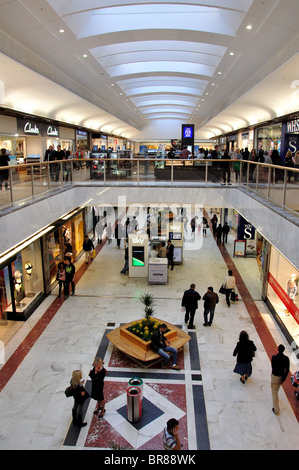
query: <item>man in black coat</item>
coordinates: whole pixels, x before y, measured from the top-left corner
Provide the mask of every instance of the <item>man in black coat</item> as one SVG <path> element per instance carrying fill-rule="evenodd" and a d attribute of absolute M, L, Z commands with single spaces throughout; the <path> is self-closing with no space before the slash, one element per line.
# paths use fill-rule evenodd
<path fill-rule="evenodd" d="M 290 367 L 290 361 L 287 356 L 283 354 L 285 350 L 284 345 L 280 344 L 278 347 L 278 354 L 272 356 L 271 363 L 272 368 L 271 381 L 271 386 L 273 402 L 273 406 L 272 410 L 275 415 L 279 415 L 280 411 L 278 397 L 278 392 L 281 386 L 286 379 L 289 373 Z"/>
<path fill-rule="evenodd" d="M 183 295 L 181 306 L 186 308 L 185 309 L 185 323 L 189 323 L 188 327 L 191 329 L 195 328 L 193 323 L 196 310 L 198 307 L 198 302 L 201 298 L 200 294 L 196 291 L 195 290 L 195 284 L 192 283 L 190 286 L 190 289 L 186 290 Z"/>
<path fill-rule="evenodd" d="M 174 253 L 174 246 L 171 241 L 172 240 L 168 240 L 167 246 L 166 249 L 166 254 L 168 261 L 168 267 L 171 266 L 171 270 L 173 270 L 174 266 L 174 259 L 173 261 Z"/>

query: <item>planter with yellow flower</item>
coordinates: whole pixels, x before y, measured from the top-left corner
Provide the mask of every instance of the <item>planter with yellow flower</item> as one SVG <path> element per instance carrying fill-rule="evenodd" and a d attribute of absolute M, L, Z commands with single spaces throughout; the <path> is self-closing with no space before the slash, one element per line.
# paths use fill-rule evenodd
<path fill-rule="evenodd" d="M 151 349 L 151 336 L 160 327 L 158 326 L 164 323 L 167 327 L 166 338 L 169 340 L 171 345 L 177 349 L 181 348 L 190 340 L 190 336 L 179 328 L 165 321 L 146 315 L 146 317 L 142 319 L 133 321 L 119 327 L 107 334 L 107 337 L 114 346 L 127 355 L 142 362 L 149 362 L 161 357 Z"/>

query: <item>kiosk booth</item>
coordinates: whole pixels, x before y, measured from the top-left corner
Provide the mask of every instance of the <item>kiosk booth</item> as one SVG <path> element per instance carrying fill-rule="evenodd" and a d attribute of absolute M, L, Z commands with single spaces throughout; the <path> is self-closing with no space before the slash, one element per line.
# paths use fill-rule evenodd
<path fill-rule="evenodd" d="M 148 234 L 129 234 L 129 277 L 148 278 Z"/>
<path fill-rule="evenodd" d="M 169 222 L 167 229 L 168 235 L 168 239 L 170 239 L 171 240 L 174 247 L 174 264 L 182 264 L 183 260 L 183 247 L 184 235 L 184 231 L 183 222 L 174 221 L 170 223 Z"/>

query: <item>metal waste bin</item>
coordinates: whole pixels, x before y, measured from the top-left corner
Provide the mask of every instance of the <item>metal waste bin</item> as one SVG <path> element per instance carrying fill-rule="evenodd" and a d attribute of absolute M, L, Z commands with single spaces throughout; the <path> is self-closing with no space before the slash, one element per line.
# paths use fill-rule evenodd
<path fill-rule="evenodd" d="M 136 422 L 140 421 L 142 414 L 142 402 L 141 391 L 140 387 L 134 386 L 127 388 L 127 417 L 128 421 L 133 423 Z"/>
<path fill-rule="evenodd" d="M 141 378 L 137 377 L 134 377 L 129 380 L 128 384 L 129 388 L 131 386 L 136 386 L 140 388 L 141 390 L 141 400 L 143 397 L 143 380 Z"/>

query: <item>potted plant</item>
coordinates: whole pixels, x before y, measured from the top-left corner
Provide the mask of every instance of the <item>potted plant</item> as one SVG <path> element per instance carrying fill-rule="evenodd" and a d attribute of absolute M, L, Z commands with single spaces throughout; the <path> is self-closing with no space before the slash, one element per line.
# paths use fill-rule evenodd
<path fill-rule="evenodd" d="M 145 307 L 145 317 L 147 320 L 153 315 L 154 311 L 154 306 L 155 300 L 152 294 L 150 293 L 144 293 L 140 298 L 140 300 L 143 304 Z"/>

